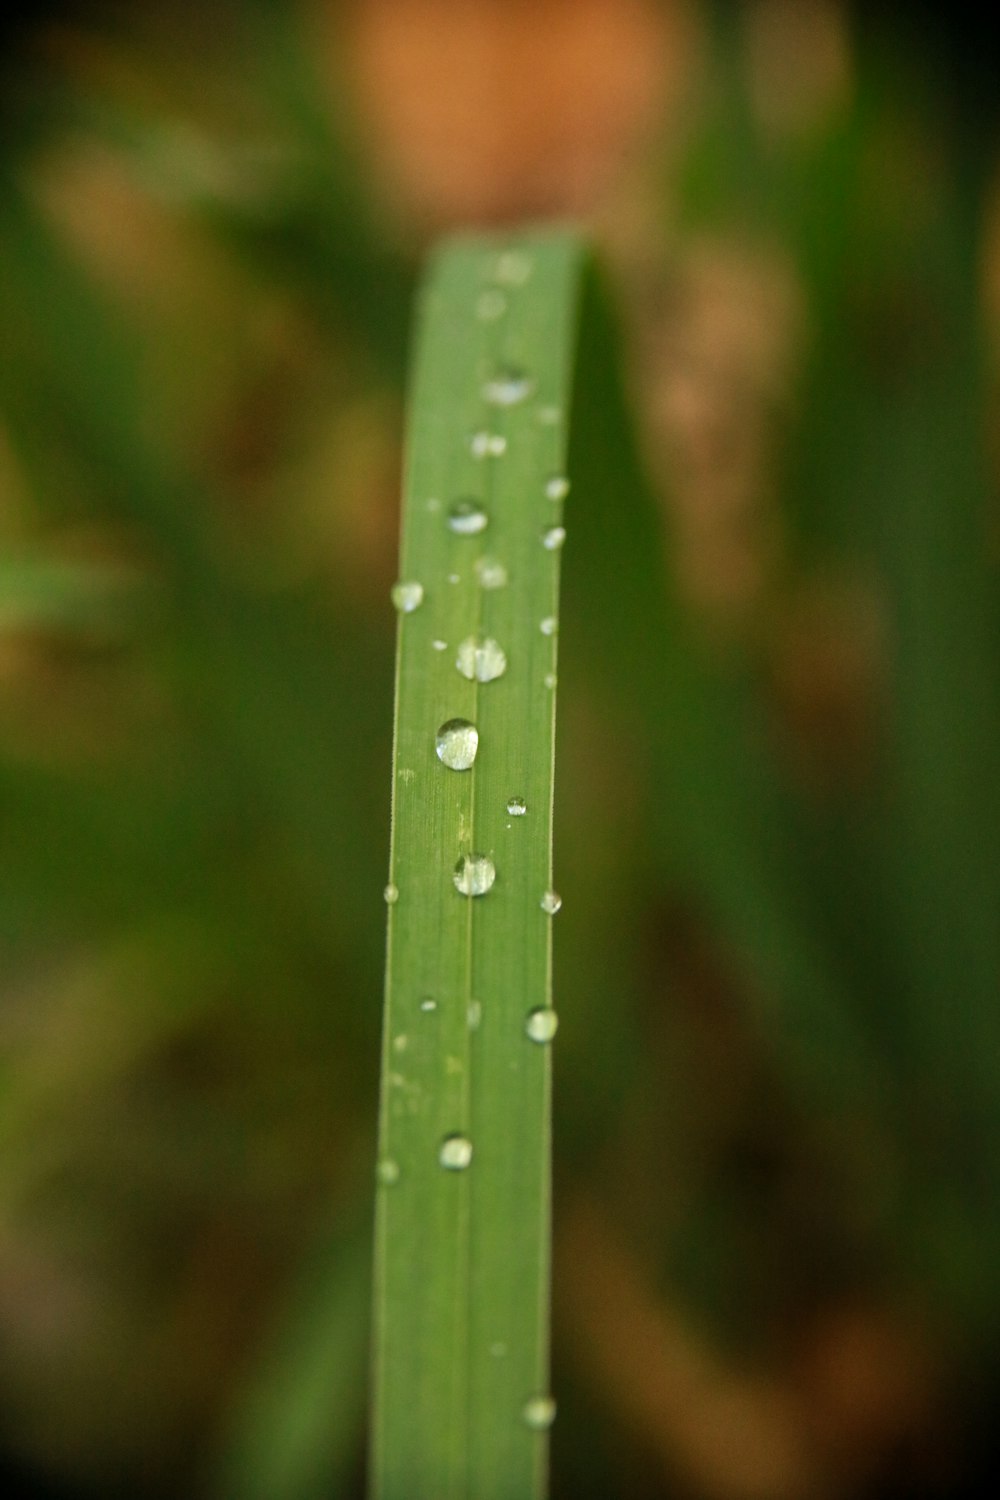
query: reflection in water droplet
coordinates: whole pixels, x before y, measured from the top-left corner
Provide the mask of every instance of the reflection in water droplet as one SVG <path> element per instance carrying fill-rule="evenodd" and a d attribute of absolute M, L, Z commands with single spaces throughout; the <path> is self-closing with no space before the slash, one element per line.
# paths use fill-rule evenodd
<path fill-rule="evenodd" d="M 483 430 L 473 434 L 470 440 L 470 450 L 475 458 L 484 458 L 489 456 L 498 457 L 503 455 L 507 448 L 507 440 L 504 436 Z"/>
<path fill-rule="evenodd" d="M 461 535 L 474 535 L 482 532 L 488 525 L 488 514 L 480 501 L 472 499 L 458 500 L 450 508 L 448 514 L 448 526 L 452 532 Z"/>
<path fill-rule="evenodd" d="M 554 1009 L 547 1007 L 539 1007 L 531 1011 L 528 1015 L 525 1022 L 525 1033 L 533 1041 L 539 1044 L 547 1044 L 553 1039 L 558 1028 L 558 1016 Z"/>
<path fill-rule="evenodd" d="M 507 307 L 507 299 L 502 292 L 494 288 L 489 288 L 481 293 L 476 304 L 476 316 L 483 321 L 494 321 L 504 315 Z"/>
<path fill-rule="evenodd" d="M 506 808 L 508 815 L 515 817 L 524 816 L 527 811 L 527 805 L 525 801 L 522 797 L 511 797 L 506 804 Z"/>
<path fill-rule="evenodd" d="M 495 590 L 505 587 L 508 582 L 508 574 L 505 565 L 495 558 L 486 556 L 478 559 L 475 565 L 475 571 L 480 587 L 486 590 Z"/>
<path fill-rule="evenodd" d="M 560 525 L 547 527 L 542 534 L 542 544 L 547 550 L 554 551 L 560 549 L 566 540 L 566 529 Z"/>
<path fill-rule="evenodd" d="M 524 371 L 513 368 L 506 368 L 499 371 L 482 386 L 481 394 L 484 400 L 493 405 L 507 407 L 522 403 L 534 390 L 534 382 Z"/>
<path fill-rule="evenodd" d="M 391 592 L 391 600 L 398 613 L 412 613 L 420 606 L 424 598 L 424 589 L 421 583 L 414 581 L 399 581 L 393 585 Z"/>
<path fill-rule="evenodd" d="M 478 729 L 470 722 L 459 717 L 447 721 L 441 725 L 437 732 L 435 740 L 435 749 L 438 757 L 444 765 L 453 770 L 462 771 L 470 769 L 475 760 L 478 748 L 479 738 Z"/>
<path fill-rule="evenodd" d="M 556 617 L 551 616 L 541 619 L 539 628 L 542 634 L 548 636 L 552 636 L 557 633 L 558 625 Z"/>
<path fill-rule="evenodd" d="M 398 888 L 395 884 L 389 883 L 384 888 L 383 894 L 386 904 L 391 905 L 395 904 L 399 898 L 399 892 Z"/>
<path fill-rule="evenodd" d="M 460 894 L 471 897 L 478 897 L 490 891 L 495 881 L 496 871 L 492 860 L 487 856 L 473 853 L 461 857 L 456 864 L 453 875 L 453 881 Z"/>
<path fill-rule="evenodd" d="M 522 1410 L 522 1416 L 525 1423 L 534 1430 L 545 1430 L 551 1427 L 556 1415 L 556 1404 L 554 1399 L 547 1395 L 539 1395 L 531 1398 L 526 1402 Z"/>
<path fill-rule="evenodd" d="M 473 1154 L 472 1142 L 466 1137 L 460 1134 L 452 1134 L 444 1138 L 439 1149 L 438 1159 L 441 1166 L 449 1170 L 456 1171 L 464 1170 L 470 1165 Z"/>
<path fill-rule="evenodd" d="M 390 1186 L 398 1182 L 400 1173 L 398 1164 L 394 1159 L 386 1157 L 380 1160 L 376 1166 L 376 1176 L 378 1183 L 384 1186 Z"/>
<path fill-rule="evenodd" d="M 456 660 L 456 668 L 467 680 L 485 683 L 492 681 L 503 675 L 507 668 L 507 659 L 504 651 L 494 639 L 488 637 L 481 640 L 470 636 L 459 645 Z"/>
<path fill-rule="evenodd" d="M 554 915 L 561 909 L 562 903 L 562 899 L 556 891 L 549 889 L 543 895 L 540 901 L 541 908 L 547 915 Z"/>
<path fill-rule="evenodd" d="M 568 478 L 562 475 L 554 475 L 545 483 L 545 493 L 547 498 L 553 501 L 559 501 L 565 498 L 570 490 L 570 482 Z"/>
<path fill-rule="evenodd" d="M 482 1018 L 482 1003 L 476 999 L 469 1002 L 467 1009 L 467 1023 L 469 1031 L 478 1031 Z"/>
<path fill-rule="evenodd" d="M 432 1013 L 437 1010 L 437 1000 L 430 996 L 425 996 L 420 999 L 419 1006 L 420 1010 L 425 1013 Z"/>

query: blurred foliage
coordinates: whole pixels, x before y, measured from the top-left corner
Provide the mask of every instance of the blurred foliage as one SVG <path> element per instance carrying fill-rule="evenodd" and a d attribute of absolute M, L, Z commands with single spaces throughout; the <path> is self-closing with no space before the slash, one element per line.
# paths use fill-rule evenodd
<path fill-rule="evenodd" d="M 5 62 L 0 105 L 0 937 L 0 1436 L 25 1461 L 95 1494 L 305 1497 L 360 1494 L 366 1373 L 364 1318 L 387 840 L 396 479 L 409 293 L 425 238 L 455 218 L 574 213 L 594 224 L 620 285 L 637 423 L 663 497 L 671 627 L 634 671 L 617 672 L 609 609 L 647 610 L 650 572 L 589 582 L 610 555 L 624 458 L 583 433 L 578 458 L 607 473 L 609 535 L 569 549 L 560 735 L 557 1128 L 555 1494 L 718 1497 L 955 1492 L 968 1470 L 976 1412 L 995 1399 L 990 1362 L 1000 1311 L 1000 952 L 997 415 L 1000 254 L 993 139 L 956 126 L 936 57 L 873 31 L 855 48 L 834 0 L 761 0 L 755 5 L 361 3 L 324 7 L 235 0 L 217 6 L 75 6 L 24 34 Z"/>

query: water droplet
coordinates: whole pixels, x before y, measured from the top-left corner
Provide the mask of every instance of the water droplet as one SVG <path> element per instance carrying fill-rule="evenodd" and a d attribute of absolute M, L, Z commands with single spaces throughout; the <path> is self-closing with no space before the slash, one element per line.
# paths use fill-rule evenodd
<path fill-rule="evenodd" d="M 425 1013 L 434 1013 L 437 1009 L 437 1000 L 430 996 L 425 996 L 420 999 L 419 1006 L 420 1010 Z"/>
<path fill-rule="evenodd" d="M 448 510 L 448 525 L 451 531 L 460 535 L 474 535 L 482 532 L 488 525 L 488 515 L 480 501 L 472 499 L 458 500 Z"/>
<path fill-rule="evenodd" d="M 560 549 L 566 540 L 566 529 L 560 525 L 545 528 L 542 534 L 542 544 L 547 550 L 554 551 Z"/>
<path fill-rule="evenodd" d="M 435 639 L 431 642 L 433 650 L 440 652 L 447 650 L 447 642 L 441 639 Z"/>
<path fill-rule="evenodd" d="M 444 1138 L 439 1149 L 438 1159 L 441 1166 L 449 1170 L 456 1171 L 464 1170 L 470 1165 L 473 1154 L 472 1143 L 464 1136 L 460 1134 L 452 1134 Z"/>
<path fill-rule="evenodd" d="M 460 582 L 460 575 L 455 572 L 448 574 L 447 582 L 452 585 L 458 585 Z"/>
<path fill-rule="evenodd" d="M 441 502 L 439 498 L 433 497 L 427 499 L 425 505 L 426 510 L 431 513 L 435 513 L 439 511 L 441 507 Z"/>
<path fill-rule="evenodd" d="M 557 677 L 555 673 L 551 672 L 545 674 L 543 681 L 546 688 L 553 689 L 557 686 Z"/>
<path fill-rule="evenodd" d="M 480 587 L 486 590 L 495 590 L 505 587 L 508 582 L 508 574 L 505 565 L 495 558 L 486 556 L 478 559 L 475 565 L 475 571 Z"/>
<path fill-rule="evenodd" d="M 522 1410 L 522 1417 L 527 1426 L 534 1430 L 542 1431 L 550 1428 L 556 1417 L 556 1401 L 549 1395 L 539 1395 L 531 1398 L 526 1402 Z"/>
<path fill-rule="evenodd" d="M 503 292 L 495 288 L 489 288 L 481 293 L 476 304 L 476 316 L 483 321 L 494 321 L 502 316 L 507 308 L 507 299 Z"/>
<path fill-rule="evenodd" d="M 541 620 L 539 628 L 542 634 L 546 636 L 551 636 L 555 635 L 558 629 L 558 622 L 556 617 L 550 616 Z"/>
<path fill-rule="evenodd" d="M 560 501 L 567 497 L 570 490 L 570 482 L 568 478 L 562 475 L 556 475 L 549 478 L 545 485 L 545 496 L 552 501 Z"/>
<path fill-rule="evenodd" d="M 391 1186 L 398 1182 L 400 1174 L 398 1163 L 394 1159 L 386 1157 L 381 1159 L 376 1166 L 376 1178 L 378 1183 L 384 1186 Z"/>
<path fill-rule="evenodd" d="M 424 589 L 421 583 L 414 581 L 399 581 L 392 586 L 391 593 L 391 601 L 398 612 L 406 614 L 414 612 L 422 604 L 424 597 Z"/>
<path fill-rule="evenodd" d="M 489 1347 L 489 1352 L 492 1357 L 497 1358 L 502 1358 L 506 1356 L 508 1351 L 506 1343 L 499 1341 L 494 1341 Z"/>
<path fill-rule="evenodd" d="M 383 896 L 387 905 L 393 905 L 399 900 L 399 891 L 397 885 L 390 883 L 384 887 Z"/>
<path fill-rule="evenodd" d="M 550 405 L 541 407 L 538 411 L 537 419 L 540 424 L 549 426 L 556 425 L 560 420 L 562 414 L 560 408 Z"/>
<path fill-rule="evenodd" d="M 459 717 L 447 721 L 441 725 L 437 732 L 435 740 L 435 750 L 442 763 L 450 769 L 461 771 L 470 769 L 474 762 L 477 754 L 479 738 L 478 731 L 472 723 Z"/>
<path fill-rule="evenodd" d="M 470 450 L 475 458 L 496 457 L 502 456 L 507 451 L 507 438 L 500 434 L 490 433 L 484 429 L 473 434 L 470 440 Z"/>
<path fill-rule="evenodd" d="M 475 637 L 469 637 L 459 645 L 456 660 L 456 666 L 461 675 L 470 681 L 485 683 L 492 681 L 503 675 L 507 668 L 507 660 L 505 652 L 493 638 L 479 639 Z"/>
<path fill-rule="evenodd" d="M 476 999 L 469 1002 L 467 1009 L 467 1023 L 469 1031 L 478 1031 L 482 1018 L 482 1003 Z"/>
<path fill-rule="evenodd" d="M 527 805 L 525 800 L 521 797 L 510 797 L 506 805 L 506 809 L 509 816 L 515 817 L 524 816 L 527 811 Z"/>
<path fill-rule="evenodd" d="M 453 881 L 460 894 L 471 897 L 481 896 L 490 891 L 496 878 L 495 866 L 490 858 L 484 855 L 472 853 L 461 857 L 456 864 L 453 875 Z"/>
<path fill-rule="evenodd" d="M 498 371 L 481 387 L 481 393 L 484 400 L 494 406 L 509 407 L 520 403 L 529 397 L 534 388 L 534 380 L 521 369 L 510 367 Z"/>
<path fill-rule="evenodd" d="M 562 903 L 562 899 L 555 890 L 549 889 L 543 895 L 540 901 L 541 908 L 547 915 L 554 915 L 561 909 Z"/>
<path fill-rule="evenodd" d="M 554 1009 L 547 1007 L 539 1007 L 529 1012 L 525 1022 L 525 1033 L 533 1041 L 539 1044 L 546 1044 L 552 1041 L 558 1028 L 558 1016 Z"/>
<path fill-rule="evenodd" d="M 494 274 L 496 280 L 508 285 L 517 286 L 523 285 L 530 277 L 533 269 L 533 261 L 524 251 L 511 249 L 503 252 L 497 258 Z"/>

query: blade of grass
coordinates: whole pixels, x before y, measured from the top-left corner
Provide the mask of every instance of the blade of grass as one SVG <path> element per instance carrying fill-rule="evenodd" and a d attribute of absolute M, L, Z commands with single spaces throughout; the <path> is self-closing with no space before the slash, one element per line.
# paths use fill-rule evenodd
<path fill-rule="evenodd" d="M 424 588 L 420 607 L 400 614 L 391 871 L 386 1000 L 376 1254 L 373 1492 L 380 1500 L 532 1497 L 544 1492 L 547 1454 L 550 1050 L 527 1035 L 528 1013 L 551 1005 L 551 918 L 541 903 L 550 887 L 556 633 L 541 623 L 558 617 L 558 535 L 563 500 L 562 472 L 580 244 L 572 235 L 550 235 L 507 246 L 467 241 L 444 250 L 427 279 L 417 346 L 402 545 L 402 577 Z M 457 717 L 477 726 L 480 746 L 472 769 L 452 770 L 435 755 L 435 731 Z M 506 654 L 508 669 L 492 681 L 469 681 L 455 665 L 461 643 L 472 637 L 495 639 Z M 495 886 L 481 896 L 463 896 L 452 879 L 456 860 L 483 854 L 496 866 Z M 486 528 L 453 529 L 449 508 L 462 500 L 484 509 Z"/>

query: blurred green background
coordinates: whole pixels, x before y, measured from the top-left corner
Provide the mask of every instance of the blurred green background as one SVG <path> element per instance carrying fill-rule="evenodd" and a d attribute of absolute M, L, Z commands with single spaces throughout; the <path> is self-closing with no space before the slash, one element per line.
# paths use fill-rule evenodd
<path fill-rule="evenodd" d="M 835 0 L 379 0 L 101 5 L 80 0 L 7 18 L 0 90 L 0 1434 L 13 1494 L 227 1500 L 348 1500 L 363 1493 L 368 1273 L 388 826 L 395 548 L 409 300 L 426 246 L 452 227 L 571 217 L 591 226 L 618 290 L 635 423 L 663 505 L 663 579 L 674 622 L 655 702 L 621 704 L 572 649 L 572 549 L 561 682 L 557 1064 L 554 1496 L 779 1500 L 973 1493 L 989 1471 L 1000 1365 L 1000 696 L 998 690 L 1000 223 L 992 65 L 981 35 L 940 29 L 930 6 L 846 8 Z M 624 576 L 579 599 L 579 612 L 632 607 Z"/>

